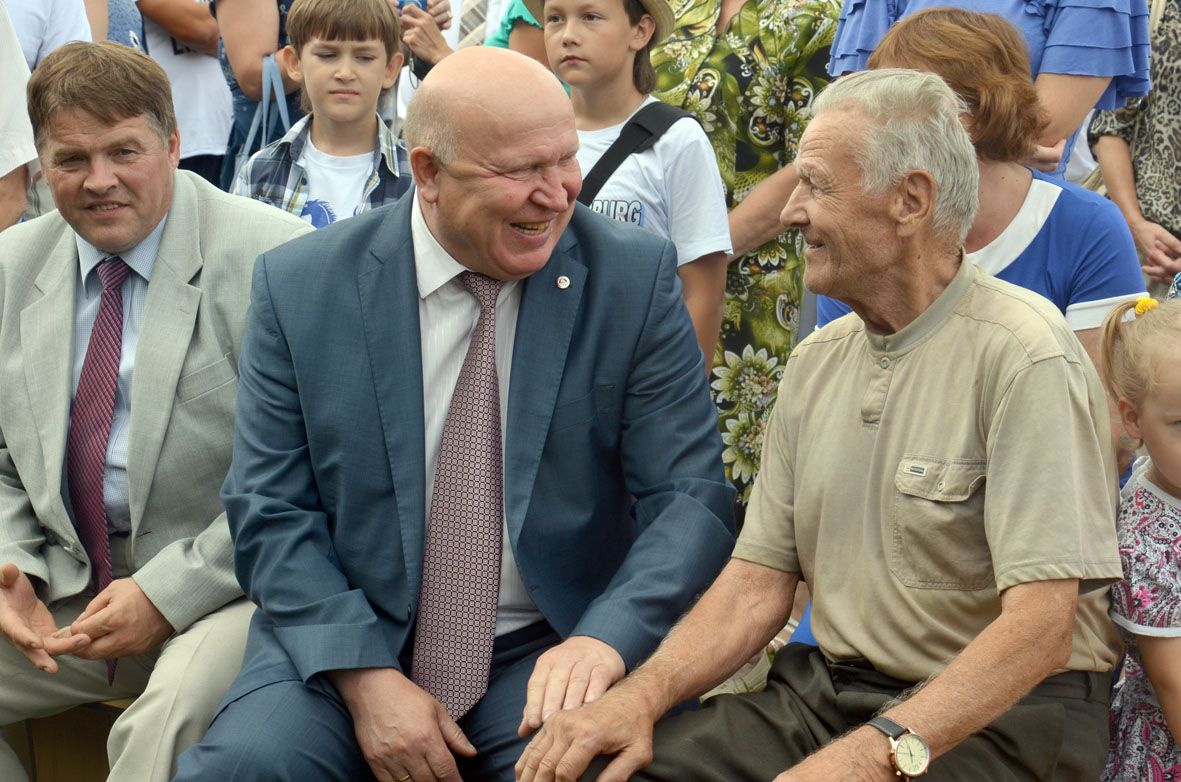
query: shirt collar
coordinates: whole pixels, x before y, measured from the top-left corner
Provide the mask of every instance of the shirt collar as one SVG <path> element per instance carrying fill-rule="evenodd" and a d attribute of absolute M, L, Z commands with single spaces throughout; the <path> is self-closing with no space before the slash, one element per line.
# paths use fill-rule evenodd
<path fill-rule="evenodd" d="M 417 191 L 413 195 L 411 227 L 417 282 L 420 299 L 424 300 L 467 269 L 450 255 L 441 245 L 434 236 L 427 225 L 422 211 Z"/>
<path fill-rule="evenodd" d="M 875 334 L 865 331 L 872 350 L 877 355 L 888 353 L 898 355 L 910 350 L 939 328 L 942 323 L 947 320 L 971 286 L 977 275 L 977 267 L 965 259 L 964 252 L 961 246 L 959 268 L 950 283 L 930 305 L 912 321 L 894 334 L 885 335 Z"/>
<path fill-rule="evenodd" d="M 387 169 L 397 178 L 401 175 L 397 141 L 389 127 L 379 114 L 375 114 L 378 124 L 378 132 L 374 148 L 375 157 L 379 155 L 383 159 Z M 283 136 L 278 143 L 289 147 L 288 153 L 291 160 L 299 160 L 310 136 L 310 125 L 313 115 L 309 114 L 297 121 Z"/>
<path fill-rule="evenodd" d="M 167 213 L 153 231 L 137 245 L 129 250 L 119 254 L 120 258 L 145 281 L 150 281 L 160 246 L 163 232 L 168 218 Z M 100 262 L 112 255 L 100 250 L 75 233 L 76 243 L 80 266 L 81 278 L 84 286 L 91 273 Z"/>

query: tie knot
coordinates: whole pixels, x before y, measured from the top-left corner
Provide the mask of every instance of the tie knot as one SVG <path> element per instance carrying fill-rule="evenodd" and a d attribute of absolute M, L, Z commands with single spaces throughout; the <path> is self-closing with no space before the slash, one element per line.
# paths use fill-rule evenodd
<path fill-rule="evenodd" d="M 102 282 L 104 291 L 115 289 L 120 289 L 132 270 L 118 255 L 101 261 L 96 268 Z"/>
<path fill-rule="evenodd" d="M 504 281 L 491 278 L 475 272 L 467 271 L 460 274 L 460 281 L 478 300 L 482 309 L 487 311 L 494 310 L 499 292 L 504 285 Z"/>

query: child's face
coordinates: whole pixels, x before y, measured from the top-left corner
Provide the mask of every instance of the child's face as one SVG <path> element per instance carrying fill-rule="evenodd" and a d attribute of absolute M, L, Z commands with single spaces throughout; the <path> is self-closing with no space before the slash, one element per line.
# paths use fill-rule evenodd
<path fill-rule="evenodd" d="M 622 0 L 545 0 L 542 21 L 547 54 L 551 68 L 560 79 L 575 89 L 595 87 L 625 79 L 630 81 L 635 53 L 641 51 L 653 33 L 654 21 L 646 14 L 636 26 L 630 22 Z"/>
<path fill-rule="evenodd" d="M 392 86 L 402 63 L 402 57 L 399 53 L 390 58 L 381 40 L 345 41 L 314 38 L 289 59 L 289 69 L 293 78 L 301 84 L 317 118 L 325 118 L 341 124 L 366 120 L 374 115 L 381 91 Z"/>
<path fill-rule="evenodd" d="M 1137 411 L 1125 400 L 1120 400 L 1120 411 L 1129 434 L 1143 440 L 1152 462 L 1148 477 L 1161 488 L 1176 497 L 1181 498 L 1181 365 L 1161 357 L 1156 387 L 1141 403 Z"/>

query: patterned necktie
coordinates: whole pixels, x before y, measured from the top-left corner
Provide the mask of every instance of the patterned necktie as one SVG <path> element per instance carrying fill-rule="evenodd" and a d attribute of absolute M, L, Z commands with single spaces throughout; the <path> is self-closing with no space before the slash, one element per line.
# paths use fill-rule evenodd
<path fill-rule="evenodd" d="M 123 314 L 122 286 L 131 270 L 122 259 L 115 257 L 102 262 L 96 267 L 103 286 L 98 314 L 94 323 L 73 404 L 67 443 L 67 474 L 71 501 L 78 530 L 91 564 L 97 591 L 102 591 L 112 580 L 110 544 L 103 488 L 107 451 L 116 391 L 122 344 Z M 115 662 L 111 660 L 107 662 L 109 684 L 113 681 Z"/>
<path fill-rule="evenodd" d="M 421 593 L 413 653 L 412 680 L 441 702 L 455 720 L 467 712 L 483 695 L 487 687 L 498 602 L 503 514 L 503 494 L 500 404 L 495 341 L 496 298 L 504 282 L 466 271 L 459 279 L 479 300 L 481 310 L 457 381 L 442 434 L 425 545 Z"/>

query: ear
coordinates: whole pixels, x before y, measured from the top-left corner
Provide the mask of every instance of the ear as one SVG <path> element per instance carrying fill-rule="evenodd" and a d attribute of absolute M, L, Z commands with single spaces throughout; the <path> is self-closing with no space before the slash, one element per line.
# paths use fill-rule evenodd
<path fill-rule="evenodd" d="M 912 236 L 931 222 L 938 188 L 932 176 L 927 171 L 911 171 L 906 174 L 898 185 L 892 209 L 892 215 L 896 221 L 899 236 Z"/>
<path fill-rule="evenodd" d="M 439 186 L 438 179 L 443 171 L 429 149 L 420 145 L 409 152 L 409 160 L 415 184 L 419 192 L 426 203 L 434 204 L 438 202 Z"/>
<path fill-rule="evenodd" d="M 292 45 L 287 45 L 278 51 L 276 59 L 292 80 L 301 85 L 303 84 L 301 62 L 301 58 L 299 53 Z"/>
<path fill-rule="evenodd" d="M 652 16 L 646 13 L 641 18 L 637 24 L 633 26 L 633 33 L 628 45 L 629 51 L 639 52 L 646 46 L 654 33 L 655 29 L 655 22 Z"/>
<path fill-rule="evenodd" d="M 382 89 L 387 90 L 391 88 L 397 80 L 404 62 L 404 56 L 400 50 L 394 53 L 389 59 L 382 83 Z"/>
<path fill-rule="evenodd" d="M 1140 441 L 1143 439 L 1139 425 L 1139 417 L 1138 413 L 1131 403 L 1125 398 L 1120 397 L 1117 402 L 1117 409 L 1124 429 L 1128 436 L 1135 440 Z"/>
<path fill-rule="evenodd" d="M 180 155 L 180 139 L 179 128 L 173 130 L 172 134 L 168 138 L 166 147 L 168 158 L 170 161 L 173 169 L 176 169 L 179 163 Z"/>

